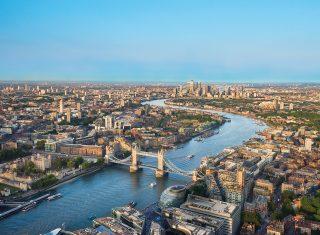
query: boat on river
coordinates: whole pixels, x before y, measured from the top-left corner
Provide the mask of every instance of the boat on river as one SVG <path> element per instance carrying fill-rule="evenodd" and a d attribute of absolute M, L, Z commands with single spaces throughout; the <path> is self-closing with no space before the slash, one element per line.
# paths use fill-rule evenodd
<path fill-rule="evenodd" d="M 32 209 L 33 207 L 34 209 L 37 205 L 37 203 L 36 202 L 32 202 L 32 203 L 26 206 L 21 210 L 24 212 L 26 212 Z"/>
<path fill-rule="evenodd" d="M 132 201 L 128 203 L 127 206 L 134 208 L 137 204 L 135 201 Z"/>
<path fill-rule="evenodd" d="M 62 197 L 62 195 L 63 194 L 59 193 L 48 197 L 47 200 L 50 201 L 57 199 Z"/>
<path fill-rule="evenodd" d="M 192 154 L 190 155 L 188 155 L 187 158 L 191 159 L 196 155 Z"/>

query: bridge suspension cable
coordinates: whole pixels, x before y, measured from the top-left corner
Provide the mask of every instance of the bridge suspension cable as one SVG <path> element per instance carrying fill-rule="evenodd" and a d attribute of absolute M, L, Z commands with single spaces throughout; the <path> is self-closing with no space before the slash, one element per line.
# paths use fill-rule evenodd
<path fill-rule="evenodd" d="M 173 172 L 181 174 L 185 176 L 192 176 L 192 171 L 186 171 L 181 169 L 176 166 L 170 161 L 168 159 L 164 159 L 165 164 L 167 168 L 173 171 Z"/>
<path fill-rule="evenodd" d="M 168 159 L 166 158 L 163 159 L 165 165 L 167 169 L 166 171 L 183 175 L 187 177 L 191 177 L 193 173 L 192 171 L 187 171 L 183 170 L 178 167 Z M 131 163 L 132 154 L 126 158 L 122 159 L 119 159 L 115 156 L 109 156 L 110 163 L 111 162 L 119 164 L 123 164 L 127 165 Z M 150 154 L 150 153 L 146 156 L 155 156 L 155 154 Z M 143 166 L 146 167 L 148 166 Z M 145 155 L 145 152 L 144 153 Z"/>

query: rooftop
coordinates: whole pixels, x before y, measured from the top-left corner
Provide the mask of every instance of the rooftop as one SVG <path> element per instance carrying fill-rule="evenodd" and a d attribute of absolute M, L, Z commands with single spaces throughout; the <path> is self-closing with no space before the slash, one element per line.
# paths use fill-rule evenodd
<path fill-rule="evenodd" d="M 236 204 L 230 203 L 225 202 L 213 199 L 192 195 L 188 195 L 188 199 L 185 203 L 181 205 L 181 208 L 200 212 L 211 214 L 219 215 L 225 217 L 230 217 L 238 210 L 238 206 Z"/>

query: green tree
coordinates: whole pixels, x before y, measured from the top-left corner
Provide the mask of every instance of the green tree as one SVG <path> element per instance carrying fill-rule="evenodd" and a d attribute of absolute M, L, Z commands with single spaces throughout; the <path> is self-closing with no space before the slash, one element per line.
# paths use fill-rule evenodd
<path fill-rule="evenodd" d="M 289 215 L 295 215 L 295 211 L 292 206 L 290 201 L 288 201 L 284 203 L 283 204 L 281 208 L 281 214 L 282 218 L 283 218 Z"/>
<path fill-rule="evenodd" d="M 67 167 L 70 168 L 74 168 L 75 167 L 75 163 L 73 159 L 69 159 L 67 162 Z"/>
<path fill-rule="evenodd" d="M 98 158 L 97 163 L 95 164 L 99 165 L 103 165 L 105 163 L 104 158 Z"/>
<path fill-rule="evenodd" d="M 74 163 L 74 167 L 77 168 L 84 162 L 84 159 L 83 158 L 79 156 L 80 157 L 75 158 Z"/>
<path fill-rule="evenodd" d="M 286 190 L 282 192 L 281 197 L 282 201 L 293 201 L 296 197 L 296 196 L 293 191 L 287 190 Z"/>
<path fill-rule="evenodd" d="M 206 195 L 207 197 L 207 188 L 206 184 L 204 180 L 199 180 L 195 182 L 194 182 L 192 186 L 189 188 L 189 192 L 187 193 L 192 194 L 205 197 Z"/>
<path fill-rule="evenodd" d="M 282 215 L 281 211 L 277 210 L 275 211 L 271 214 L 272 221 L 273 220 L 282 220 Z"/>
<path fill-rule="evenodd" d="M 243 212 L 242 215 L 242 222 L 244 223 L 248 223 L 253 224 L 257 227 L 260 227 L 261 225 L 261 216 L 256 212 Z"/>
<path fill-rule="evenodd" d="M 0 164 L 6 162 L 14 160 L 18 158 L 24 157 L 30 154 L 30 146 L 26 145 L 22 145 L 24 146 L 19 147 L 16 149 L 10 149 L 0 150 Z"/>
<path fill-rule="evenodd" d="M 67 167 L 67 160 L 68 159 L 59 157 L 55 159 L 54 159 L 52 163 L 52 168 L 55 170 L 59 170 L 63 169 Z"/>
<path fill-rule="evenodd" d="M 276 208 L 275 203 L 273 201 L 269 201 L 271 202 L 268 202 L 268 209 L 270 212 L 274 212 Z"/>
<path fill-rule="evenodd" d="M 313 206 L 309 197 L 303 197 L 301 200 L 301 210 L 307 213 L 314 214 L 316 213 L 316 208 L 314 207 Z"/>
<path fill-rule="evenodd" d="M 39 189 L 48 187 L 58 182 L 58 180 L 54 175 L 50 174 L 51 175 L 47 175 L 36 181 L 32 183 L 31 188 L 34 189 Z"/>
<path fill-rule="evenodd" d="M 44 150 L 45 148 L 45 146 L 46 140 L 39 140 L 38 142 L 37 140 L 36 146 L 35 146 L 37 150 Z"/>
<path fill-rule="evenodd" d="M 24 165 L 17 168 L 16 171 L 18 175 L 31 176 L 41 173 L 41 170 L 37 168 L 33 162 L 31 161 L 27 161 Z"/>
<path fill-rule="evenodd" d="M 82 170 L 83 168 L 84 170 L 90 168 L 92 164 L 91 164 L 88 162 L 84 162 L 80 165 L 82 166 Z"/>

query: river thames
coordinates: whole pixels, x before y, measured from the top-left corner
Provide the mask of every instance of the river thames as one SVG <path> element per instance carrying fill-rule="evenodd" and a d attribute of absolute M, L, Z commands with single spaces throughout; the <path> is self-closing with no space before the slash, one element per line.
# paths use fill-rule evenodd
<path fill-rule="evenodd" d="M 90 175 L 86 175 L 58 186 L 52 193 L 60 193 L 64 196 L 58 200 L 50 201 L 45 201 L 35 208 L 27 212 L 21 212 L 0 221 L 0 235 L 19 234 L 38 234 L 47 232 L 64 224 L 66 230 L 73 230 L 87 226 L 91 226 L 92 222 L 89 218 L 93 216 L 101 217 L 110 215 L 112 208 L 126 204 L 130 201 L 137 201 L 137 209 L 141 209 L 158 200 L 163 190 L 168 187 L 177 184 L 185 184 L 191 179 L 178 175 L 171 174 L 162 179 L 156 179 L 152 170 L 148 169 L 144 169 L 138 173 L 130 174 L 127 167 L 117 166 L 111 166 Z M 227 122 L 219 128 L 219 134 L 207 138 L 202 142 L 198 142 L 193 139 L 186 143 L 179 146 L 179 148 L 170 150 L 166 152 L 166 157 L 180 168 L 186 170 L 192 170 L 199 166 L 202 157 L 217 154 L 227 147 L 241 145 L 242 143 L 255 135 L 257 131 L 263 130 L 265 126 L 258 125 L 254 120 L 246 117 L 233 114 L 222 113 L 225 116 L 231 119 L 231 122 Z M 149 104 L 161 106 L 165 105 L 163 100 L 146 102 Z M 158 182 L 154 189 L 147 186 L 152 182 Z M 190 159 L 186 157 L 191 154 L 195 154 L 194 158 Z M 152 162 L 156 160 L 146 159 L 142 161 Z"/>

